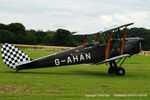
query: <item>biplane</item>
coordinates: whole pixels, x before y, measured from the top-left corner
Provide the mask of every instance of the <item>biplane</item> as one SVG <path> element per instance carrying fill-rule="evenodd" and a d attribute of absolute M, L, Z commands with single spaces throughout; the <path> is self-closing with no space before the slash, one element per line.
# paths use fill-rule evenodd
<path fill-rule="evenodd" d="M 136 37 L 126 38 L 127 34 L 127 27 L 133 24 L 133 23 L 123 25 L 113 28 L 109 29 L 95 33 L 75 33 L 72 35 L 84 35 L 84 41 L 82 45 L 69 50 L 54 54 L 44 57 L 36 59 L 32 59 L 26 54 L 22 51 L 14 46 L 10 44 L 6 43 L 2 45 L 1 52 L 3 60 L 4 63 L 9 67 L 16 70 L 18 72 L 19 70 L 30 69 L 38 68 L 53 67 L 68 65 L 83 64 L 93 64 L 98 65 L 104 63 L 108 63 L 109 65 L 108 73 L 111 74 L 121 75 L 125 75 L 125 70 L 122 66 L 127 57 L 131 57 L 131 56 L 140 52 L 141 50 L 141 42 L 143 39 L 139 37 Z M 88 44 L 87 41 L 87 37 L 92 34 L 96 34 L 96 40 L 92 42 L 94 43 Z M 102 37 L 106 41 L 103 43 L 99 42 L 99 41 Z"/>

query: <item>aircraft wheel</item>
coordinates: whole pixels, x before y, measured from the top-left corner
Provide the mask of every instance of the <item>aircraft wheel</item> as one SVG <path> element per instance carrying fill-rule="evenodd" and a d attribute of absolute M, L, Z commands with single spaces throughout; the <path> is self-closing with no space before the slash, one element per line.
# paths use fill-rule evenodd
<path fill-rule="evenodd" d="M 125 75 L 125 69 L 123 67 L 119 67 L 117 70 L 116 74 L 120 76 Z"/>
<path fill-rule="evenodd" d="M 108 73 L 111 74 L 115 74 L 116 73 L 116 69 L 114 67 L 110 67 L 108 70 Z"/>

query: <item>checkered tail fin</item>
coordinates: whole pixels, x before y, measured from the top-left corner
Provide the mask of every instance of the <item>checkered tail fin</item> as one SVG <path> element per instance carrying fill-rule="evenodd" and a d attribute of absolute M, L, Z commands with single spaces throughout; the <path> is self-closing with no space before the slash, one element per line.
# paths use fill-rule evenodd
<path fill-rule="evenodd" d="M 16 66 L 29 62 L 32 60 L 31 58 L 19 49 L 12 45 L 7 43 L 6 43 L 2 45 L 1 52 L 2 57 L 3 61 L 7 66 L 11 68 L 16 69 Z"/>

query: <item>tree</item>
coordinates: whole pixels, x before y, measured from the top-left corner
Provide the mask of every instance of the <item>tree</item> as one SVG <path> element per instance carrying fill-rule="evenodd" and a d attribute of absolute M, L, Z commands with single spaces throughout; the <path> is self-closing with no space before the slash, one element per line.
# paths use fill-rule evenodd
<path fill-rule="evenodd" d="M 25 34 L 26 31 L 24 25 L 23 25 L 20 23 L 12 23 L 8 25 L 7 30 L 8 30 L 15 33 L 17 36 L 19 33 L 24 34 Z"/>
<path fill-rule="evenodd" d="M 15 37 L 13 33 L 7 30 L 1 29 L 0 30 L 0 43 L 14 43 L 14 39 Z"/>
<path fill-rule="evenodd" d="M 75 41 L 72 37 L 71 32 L 70 32 L 67 30 L 62 29 L 58 29 L 55 34 L 54 37 L 54 44 L 58 46 L 75 46 Z"/>
<path fill-rule="evenodd" d="M 46 34 L 45 38 L 44 39 L 44 44 L 49 45 L 54 45 L 54 40 L 53 42 L 55 32 L 51 31 L 47 31 Z"/>
<path fill-rule="evenodd" d="M 37 31 L 35 34 L 37 44 L 44 44 L 44 40 L 45 40 L 46 33 L 42 31 Z"/>
<path fill-rule="evenodd" d="M 0 23 L 0 29 L 4 29 L 5 30 L 7 26 L 7 25 Z"/>
<path fill-rule="evenodd" d="M 35 45 L 36 44 L 36 40 L 35 33 L 32 31 L 27 31 L 27 33 L 25 39 L 26 41 L 23 42 L 26 44 L 30 44 Z"/>
<path fill-rule="evenodd" d="M 6 42 L 10 43 L 25 44 L 36 44 L 49 45 L 66 46 L 75 46 L 80 45 L 82 44 L 84 40 L 84 36 L 72 36 L 73 32 L 72 34 L 70 31 L 63 29 L 59 29 L 56 31 L 45 31 L 47 32 L 41 31 L 43 30 L 38 31 L 31 29 L 33 30 L 26 30 L 24 25 L 20 23 L 12 23 L 7 25 L 7 24 L 0 23 L 0 42 L 2 43 Z M 141 28 L 130 28 L 132 29 L 128 29 L 128 32 L 127 37 L 140 37 L 144 39 L 144 43 L 142 43 L 142 50 L 150 50 L 150 40 L 149 42 L 150 36 L 150 31 L 149 29 Z M 90 41 L 95 40 L 96 36 L 97 35 L 92 35 L 88 36 L 87 42 L 92 42 Z M 101 35 L 100 37 L 100 43 L 103 43 L 104 41 L 104 39 Z M 121 33 L 123 33 L 123 30 L 121 30 Z"/>

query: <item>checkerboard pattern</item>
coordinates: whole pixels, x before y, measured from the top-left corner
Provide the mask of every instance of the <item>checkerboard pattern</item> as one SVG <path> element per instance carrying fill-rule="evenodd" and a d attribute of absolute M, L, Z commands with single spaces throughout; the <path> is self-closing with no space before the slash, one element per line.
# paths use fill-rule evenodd
<path fill-rule="evenodd" d="M 1 53 L 3 60 L 3 61 L 7 66 L 11 68 L 16 69 L 16 65 L 17 65 L 23 62 L 31 61 L 31 58 L 24 53 L 19 49 L 14 46 L 10 45 L 12 44 L 4 43 L 6 44 L 3 44 L 1 49 Z"/>

